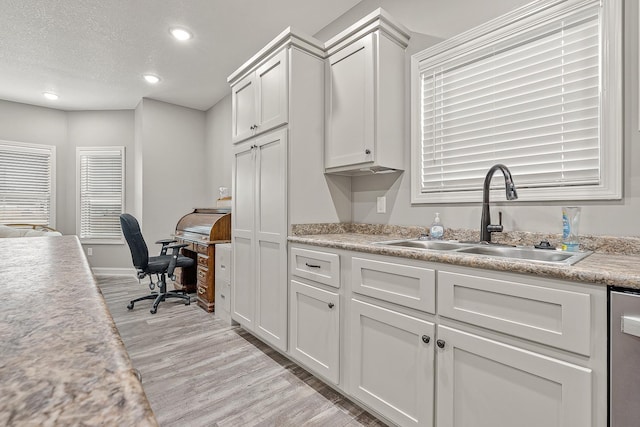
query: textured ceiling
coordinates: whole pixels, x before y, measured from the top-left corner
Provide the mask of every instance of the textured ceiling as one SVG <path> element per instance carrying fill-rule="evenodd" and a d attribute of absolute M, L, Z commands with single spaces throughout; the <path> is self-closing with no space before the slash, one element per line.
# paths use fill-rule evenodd
<path fill-rule="evenodd" d="M 144 96 L 201 110 L 208 109 L 228 93 L 227 76 L 284 29 L 291 26 L 307 34 L 314 34 L 360 0 L 58 0 L 0 0 L 0 99 L 69 110 L 133 109 Z M 170 26 L 183 26 L 194 32 L 194 39 L 186 43 L 175 41 L 168 32 Z M 159 85 L 151 86 L 142 80 L 142 73 L 155 73 L 163 79 Z M 59 100 L 50 102 L 41 95 L 45 90 L 59 94 Z"/>
<path fill-rule="evenodd" d="M 351 9 L 344 17 L 350 24 L 380 6 L 414 32 L 447 38 L 524 4 L 531 0 L 203 0 L 0 0 L 0 99 L 69 110 L 133 109 L 144 96 L 205 111 L 230 92 L 226 77 L 288 26 L 306 33 L 327 39 L 343 28 L 328 24 Z M 170 26 L 183 26 L 194 32 L 194 39 L 186 43 L 173 40 L 168 31 Z M 143 72 L 156 74 L 162 78 L 161 84 L 151 86 L 142 79 Z M 58 101 L 47 101 L 42 95 L 45 90 L 61 95 Z"/>

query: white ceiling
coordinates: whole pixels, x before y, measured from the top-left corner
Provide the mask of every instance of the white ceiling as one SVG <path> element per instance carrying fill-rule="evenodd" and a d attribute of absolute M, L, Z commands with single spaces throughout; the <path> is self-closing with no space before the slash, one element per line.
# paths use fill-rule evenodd
<path fill-rule="evenodd" d="M 360 0 L 64 0 L 0 0 L 0 99 L 69 110 L 133 109 L 144 96 L 201 110 L 208 109 L 229 92 L 226 77 L 289 25 L 308 34 L 314 34 Z M 195 35 L 187 44 L 176 41 L 168 34 L 169 27 L 177 25 L 188 27 Z M 163 79 L 159 85 L 152 86 L 142 80 L 142 73 L 155 73 Z M 59 94 L 60 98 L 54 102 L 46 100 L 42 95 L 45 90 Z"/>
<path fill-rule="evenodd" d="M 367 13 L 379 6 L 385 7 L 393 16 L 413 31 L 444 38 L 451 36 L 525 3 L 530 0 L 493 0 L 487 3 L 471 0 L 29 0 L 0 0 L 0 99 L 67 110 L 132 109 L 145 97 L 202 110 L 208 109 L 230 92 L 225 78 L 288 26 L 309 34 L 315 34 L 355 5 Z M 188 42 L 178 42 L 171 37 L 168 31 L 171 26 L 183 26 L 194 32 L 194 38 Z M 142 73 L 154 73 L 163 80 L 153 87 L 142 79 Z M 47 100 L 41 95 L 45 91 L 53 91 L 61 97 L 56 101 Z"/>

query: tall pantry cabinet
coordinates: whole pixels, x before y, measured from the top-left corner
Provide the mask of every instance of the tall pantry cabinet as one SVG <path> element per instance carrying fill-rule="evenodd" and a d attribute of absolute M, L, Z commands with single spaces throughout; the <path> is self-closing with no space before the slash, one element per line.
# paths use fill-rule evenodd
<path fill-rule="evenodd" d="M 338 218 L 328 182 L 323 175 L 322 151 L 324 136 L 324 56 L 323 45 L 313 38 L 299 34 L 288 28 L 248 61 L 228 78 L 232 91 L 233 174 L 232 211 L 232 239 L 233 247 L 231 305 L 231 317 L 246 329 L 280 350 L 287 351 L 288 273 L 287 239 L 292 222 L 337 222 Z"/>

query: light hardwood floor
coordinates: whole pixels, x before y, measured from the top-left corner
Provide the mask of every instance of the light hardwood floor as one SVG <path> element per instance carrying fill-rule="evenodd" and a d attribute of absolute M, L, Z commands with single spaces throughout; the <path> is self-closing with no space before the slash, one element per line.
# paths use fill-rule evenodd
<path fill-rule="evenodd" d="M 140 284 L 134 278 L 110 276 L 98 277 L 98 284 L 135 368 L 141 372 L 143 388 L 161 427 L 177 427 L 206 426 L 210 427 L 243 426 L 385 426 L 383 423 L 242 329 L 229 326 L 215 316 L 199 308 L 194 301 L 189 307 L 175 299 L 161 303 L 155 316 L 149 313 L 151 301 L 139 301 L 132 311 L 125 308 L 129 300 L 149 292 L 146 281 Z"/>

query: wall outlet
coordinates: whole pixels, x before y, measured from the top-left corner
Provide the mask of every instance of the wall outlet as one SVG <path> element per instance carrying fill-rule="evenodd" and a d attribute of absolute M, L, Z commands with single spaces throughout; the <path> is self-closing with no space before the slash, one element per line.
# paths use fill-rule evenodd
<path fill-rule="evenodd" d="M 87 254 L 88 256 L 92 256 L 93 254 L 93 248 L 89 247 L 87 249 Z"/>
<path fill-rule="evenodd" d="M 384 196 L 380 196 L 382 197 L 377 197 L 377 213 L 386 213 L 386 197 Z"/>

